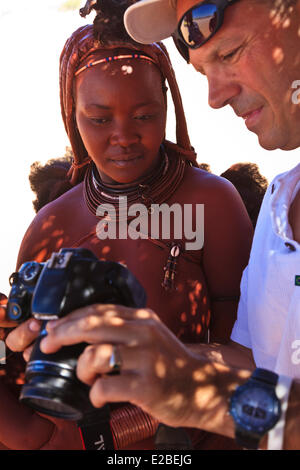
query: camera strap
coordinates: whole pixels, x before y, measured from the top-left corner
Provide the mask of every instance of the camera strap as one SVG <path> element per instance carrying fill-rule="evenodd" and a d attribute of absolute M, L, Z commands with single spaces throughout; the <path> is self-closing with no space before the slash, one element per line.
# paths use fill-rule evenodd
<path fill-rule="evenodd" d="M 110 424 L 110 412 L 109 405 L 106 405 L 98 409 L 94 408 L 88 412 L 84 414 L 84 416 L 81 420 L 77 422 L 80 432 L 84 448 L 84 450 L 114 450 L 114 444 L 112 432 Z"/>

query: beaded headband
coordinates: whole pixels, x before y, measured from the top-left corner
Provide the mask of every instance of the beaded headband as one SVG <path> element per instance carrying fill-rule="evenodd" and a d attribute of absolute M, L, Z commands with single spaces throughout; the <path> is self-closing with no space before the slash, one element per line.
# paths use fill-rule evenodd
<path fill-rule="evenodd" d="M 75 72 L 75 76 L 76 76 L 88 68 L 90 68 L 101 63 L 108 63 L 116 60 L 127 59 L 140 59 L 147 60 L 155 64 L 156 64 L 155 60 L 148 56 L 139 54 L 138 53 L 134 53 L 132 54 L 124 55 L 112 56 L 97 60 L 98 61 L 92 61 L 87 64 Z"/>

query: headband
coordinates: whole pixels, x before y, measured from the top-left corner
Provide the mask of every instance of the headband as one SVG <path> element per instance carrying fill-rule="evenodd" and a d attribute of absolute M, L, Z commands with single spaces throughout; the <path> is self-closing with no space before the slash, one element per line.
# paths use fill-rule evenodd
<path fill-rule="evenodd" d="M 95 40 L 93 25 L 86 25 L 77 29 L 66 42 L 60 57 L 60 92 L 61 110 L 64 123 L 71 145 L 74 158 L 72 166 L 68 174 L 72 184 L 76 184 L 82 180 L 85 172 L 85 166 L 90 162 L 90 158 L 85 148 L 76 125 L 75 112 L 75 105 L 73 93 L 74 78 L 76 73 L 81 73 L 85 70 L 95 65 L 100 60 L 110 62 L 109 57 L 102 59 L 97 59 L 91 56 L 95 55 L 98 51 L 107 50 L 115 51 L 117 49 L 121 49 L 132 50 L 132 54 L 124 54 L 132 56 L 153 62 L 159 69 L 162 75 L 168 83 L 174 105 L 176 120 L 176 136 L 177 144 L 170 143 L 165 141 L 166 146 L 169 146 L 174 152 L 191 161 L 193 165 L 197 166 L 196 159 L 196 155 L 190 143 L 181 97 L 173 69 L 165 46 L 161 43 L 156 43 L 145 45 L 121 41 L 117 43 L 109 45 L 102 45 L 99 40 Z M 112 55 L 110 60 L 118 60 L 122 55 Z"/>
<path fill-rule="evenodd" d="M 76 71 L 74 75 L 76 76 L 78 75 L 85 70 L 99 64 L 104 63 L 108 63 L 116 60 L 131 59 L 140 59 L 147 60 L 157 65 L 155 61 L 151 58 L 147 56 L 135 53 L 136 54 L 125 55 L 111 56 L 95 61 L 88 62 L 87 64 Z"/>

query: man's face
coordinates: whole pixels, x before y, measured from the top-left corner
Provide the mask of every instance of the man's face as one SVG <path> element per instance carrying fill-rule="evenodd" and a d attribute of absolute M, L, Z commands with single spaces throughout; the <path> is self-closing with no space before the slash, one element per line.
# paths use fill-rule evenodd
<path fill-rule="evenodd" d="M 217 109 L 229 104 L 238 116 L 243 118 L 248 129 L 257 134 L 261 146 L 269 150 L 278 148 L 289 150 L 300 147 L 300 103 L 296 104 L 292 98 L 295 93 L 294 82 L 300 79 L 300 7 L 299 2 L 284 13 L 273 10 L 269 3 L 261 3 L 248 0 L 242 0 L 226 8 L 223 26 L 208 42 L 198 49 L 190 50 L 190 61 L 196 70 L 206 75 L 209 87 L 209 105 Z M 177 14 L 178 20 L 192 6 L 200 1 L 193 0 L 177 0 Z"/>

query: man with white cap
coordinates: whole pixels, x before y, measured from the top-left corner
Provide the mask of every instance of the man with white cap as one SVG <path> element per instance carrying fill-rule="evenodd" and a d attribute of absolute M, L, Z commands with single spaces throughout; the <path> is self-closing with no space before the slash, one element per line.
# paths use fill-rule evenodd
<path fill-rule="evenodd" d="M 127 31 L 137 41 L 146 43 L 164 39 L 171 35 L 182 57 L 207 78 L 209 87 L 209 105 L 217 109 L 229 104 L 237 115 L 243 118 L 248 129 L 257 134 L 261 146 L 268 150 L 278 149 L 287 150 L 300 148 L 300 2 L 296 0 L 175 0 L 143 0 L 136 3 L 126 11 L 124 20 Z M 267 192 L 257 224 L 249 264 L 244 273 L 241 285 L 241 296 L 237 318 L 231 337 L 233 341 L 223 349 L 223 358 L 226 364 L 226 349 L 232 360 L 235 349 L 241 365 L 246 364 L 246 356 L 252 351 L 256 366 L 294 377 L 300 377 L 299 345 L 300 341 L 300 167 L 299 163 L 294 169 L 275 178 Z"/>
<path fill-rule="evenodd" d="M 207 0 L 199 2 L 192 0 L 143 0 L 136 3 L 126 11 L 124 19 L 127 31 L 135 40 L 146 43 L 172 36 L 179 51 L 200 72 L 207 77 L 209 88 L 209 104 L 216 109 L 229 104 L 237 115 L 243 118 L 248 129 L 257 134 L 261 146 L 269 150 L 278 148 L 288 150 L 300 147 L 300 92 L 300 53 L 300 2 L 296 0 Z M 238 317 L 232 335 L 233 340 L 252 350 L 256 364 L 280 372 L 300 377 L 300 369 L 297 362 L 290 359 L 300 337 L 300 324 L 296 320 L 300 302 L 299 274 L 300 228 L 300 165 L 284 176 L 277 177 L 268 190 L 258 223 L 249 264 L 243 276 Z"/>

